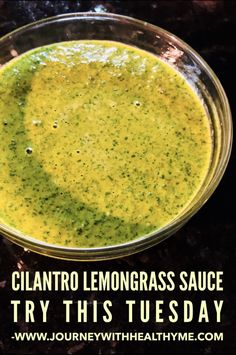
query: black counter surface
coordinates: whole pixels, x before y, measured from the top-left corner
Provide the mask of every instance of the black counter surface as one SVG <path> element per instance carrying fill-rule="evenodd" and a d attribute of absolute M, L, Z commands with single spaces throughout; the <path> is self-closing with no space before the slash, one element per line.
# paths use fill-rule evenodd
<path fill-rule="evenodd" d="M 95 263 L 82 263 L 56 260 L 29 252 L 0 237 L 0 354 L 155 354 L 236 354 L 236 269 L 235 186 L 236 177 L 235 166 L 235 150 L 233 150 L 228 168 L 217 190 L 201 210 L 177 233 L 169 239 L 154 247 L 138 254 L 117 260 Z M 16 295 L 11 289 L 11 273 L 18 269 L 31 271 L 64 270 L 68 271 L 79 270 L 94 270 L 151 271 L 172 270 L 177 273 L 183 270 L 194 271 L 224 270 L 224 291 L 220 294 L 215 295 L 216 299 L 224 299 L 223 320 L 217 324 L 213 316 L 208 324 L 200 324 L 196 322 L 184 324 L 181 320 L 173 325 L 166 321 L 156 324 L 154 318 L 146 325 L 137 320 L 131 325 L 127 323 L 122 315 L 121 301 L 126 298 L 143 299 L 150 299 L 152 304 L 157 297 L 154 293 L 125 294 L 119 291 L 111 294 L 95 292 L 89 292 L 83 295 L 70 292 L 47 293 L 31 292 Z M 234 119 L 236 111 L 236 67 L 236 1 L 209 0 L 169 1 L 22 1 L 0 0 L 0 36 L 23 25 L 42 18 L 64 13 L 83 11 L 110 12 L 132 16 L 152 23 L 171 31 L 192 46 L 208 63 L 219 77 L 228 96 Z M 224 341 L 196 342 L 80 342 L 76 341 L 48 342 L 17 342 L 11 339 L 13 331 L 50 331 L 58 332 L 73 331 L 99 331 L 106 330 L 113 331 L 186 332 L 191 331 L 224 332 Z M 68 324 L 62 318 L 61 305 L 63 298 L 76 300 L 81 297 L 90 300 L 97 299 L 99 303 L 106 299 L 112 299 L 114 319 L 110 324 L 99 323 L 94 324 L 90 321 L 84 325 Z M 30 299 L 36 302 L 41 299 L 51 299 L 55 306 L 47 324 L 40 323 L 25 323 L 22 312 L 18 323 L 13 325 L 10 299 Z M 214 292 L 203 293 L 197 292 L 189 294 L 189 299 L 193 300 L 196 307 L 201 299 L 206 299 L 210 304 L 214 298 Z M 177 291 L 173 294 L 163 293 L 157 295 L 166 300 L 175 299 L 180 302 L 186 296 Z"/>

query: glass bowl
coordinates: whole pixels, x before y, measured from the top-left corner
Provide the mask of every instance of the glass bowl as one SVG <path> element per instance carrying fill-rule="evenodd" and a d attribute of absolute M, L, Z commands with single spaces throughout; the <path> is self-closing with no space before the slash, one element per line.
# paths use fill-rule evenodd
<path fill-rule="evenodd" d="M 150 52 L 158 56 L 167 62 L 182 74 L 187 80 L 200 98 L 205 108 L 211 123 L 213 151 L 209 170 L 203 184 L 193 199 L 184 211 L 164 227 L 149 234 L 129 242 L 121 244 L 95 248 L 71 248 L 45 243 L 15 231 L 4 224 L 0 224 L 0 231 L 2 235 L 21 246 L 42 254 L 64 259 L 89 261 L 109 259 L 125 256 L 148 248 L 160 242 L 174 233 L 182 226 L 196 213 L 212 194 L 222 178 L 230 156 L 232 141 L 232 123 L 230 109 L 226 95 L 217 77 L 207 64 L 194 50 L 181 40 L 172 34 L 160 28 L 139 20 L 123 16 L 106 13 L 73 13 L 45 19 L 20 28 L 6 35 L 0 39 L 0 65 L 3 65 L 18 55 L 37 47 L 53 43 L 65 41 L 87 39 L 94 39 L 118 41 Z"/>

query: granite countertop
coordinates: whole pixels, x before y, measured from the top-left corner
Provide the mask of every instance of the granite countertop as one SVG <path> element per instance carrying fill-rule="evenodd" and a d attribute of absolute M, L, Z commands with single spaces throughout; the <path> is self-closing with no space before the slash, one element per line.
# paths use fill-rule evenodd
<path fill-rule="evenodd" d="M 236 152 L 234 148 L 229 165 L 220 185 L 214 194 L 201 210 L 175 235 L 158 245 L 138 254 L 117 260 L 95 263 L 83 263 L 55 260 L 26 251 L 0 236 L 0 354 L 126 354 L 130 353 L 137 354 L 236 354 L 236 284 L 235 280 L 236 260 L 236 238 L 234 197 L 236 176 L 235 165 Z M 54 304 L 54 311 L 46 325 L 40 322 L 28 324 L 23 320 L 23 311 L 19 311 L 21 318 L 17 324 L 13 324 L 10 302 L 16 295 L 11 289 L 11 273 L 15 270 L 41 271 L 56 270 L 76 271 L 91 270 L 123 270 L 149 271 L 174 270 L 176 273 L 183 270 L 194 271 L 224 270 L 224 290 L 220 297 L 225 302 L 222 322 L 218 324 L 213 322 L 201 327 L 197 323 L 187 324 L 179 322 L 174 325 L 167 322 L 156 324 L 154 320 L 145 325 L 137 321 L 132 326 L 134 331 L 178 331 L 182 332 L 204 330 L 211 332 L 224 332 L 224 342 L 159 342 L 75 342 L 31 342 L 17 343 L 10 338 L 12 331 L 61 331 L 100 331 L 104 329 L 114 331 L 126 331 L 131 328 L 122 317 L 121 301 L 126 295 L 118 291 L 109 294 L 114 304 L 114 321 L 108 325 L 87 323 L 79 326 L 75 323 L 67 325 L 61 318 L 61 303 L 65 296 L 64 292 L 46 294 L 31 292 L 18 294 L 16 298 L 37 300 L 50 298 Z M 105 11 L 132 16 L 155 24 L 176 34 L 197 50 L 213 69 L 221 81 L 229 98 L 233 116 L 236 112 L 235 90 L 236 76 L 235 66 L 236 56 L 235 32 L 236 28 L 236 2 L 223 0 L 155 1 L 29 1 L 22 0 L 15 1 L 0 0 L 0 36 L 18 27 L 39 19 L 63 13 L 82 11 Z M 78 297 L 90 300 L 96 299 L 100 302 L 108 297 L 107 293 L 88 292 L 81 295 L 71 292 L 66 297 L 76 301 Z M 189 295 L 196 305 L 202 297 L 201 293 L 197 292 Z M 143 292 L 131 296 L 137 300 L 147 297 Z M 163 292 L 160 296 L 164 299 L 172 299 L 173 295 Z M 204 295 L 211 302 L 214 298 L 214 291 Z M 175 300 L 181 300 L 183 296 L 178 290 L 174 296 Z M 153 303 L 157 295 L 151 292 L 148 297 Z"/>

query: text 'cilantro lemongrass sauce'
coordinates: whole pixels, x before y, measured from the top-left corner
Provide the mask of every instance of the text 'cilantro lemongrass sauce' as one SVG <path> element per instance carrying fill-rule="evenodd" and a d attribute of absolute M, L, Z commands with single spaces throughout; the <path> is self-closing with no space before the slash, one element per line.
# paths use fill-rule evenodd
<path fill-rule="evenodd" d="M 0 168 L 0 219 L 2 223 L 31 237 L 56 245 L 87 248 L 120 244 L 137 238 L 167 225 L 186 208 L 202 185 L 210 164 L 212 145 L 209 119 L 197 95 L 182 76 L 164 61 L 145 51 L 117 42 L 85 40 L 59 43 L 37 48 L 20 56 L 0 69 Z"/>

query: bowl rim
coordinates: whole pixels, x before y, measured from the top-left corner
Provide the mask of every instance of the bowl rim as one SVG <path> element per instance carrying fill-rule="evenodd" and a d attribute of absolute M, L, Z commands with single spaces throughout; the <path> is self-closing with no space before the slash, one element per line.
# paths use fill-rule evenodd
<path fill-rule="evenodd" d="M 228 163 L 232 149 L 233 133 L 233 128 L 232 117 L 228 99 L 221 83 L 217 76 L 206 62 L 195 50 L 179 37 L 164 29 L 151 23 L 128 16 L 107 12 L 102 13 L 90 12 L 75 12 L 71 13 L 67 13 L 45 18 L 22 26 L 0 37 L 0 45 L 9 38 L 11 40 L 14 35 L 19 35 L 25 31 L 58 21 L 78 19 L 96 19 L 106 18 L 110 20 L 122 20 L 126 22 L 166 36 L 170 40 L 184 48 L 185 52 L 206 71 L 208 76 L 215 87 L 221 103 L 223 115 L 226 117 L 228 125 L 228 136 L 226 153 L 224 155 L 218 173 L 214 178 L 214 184 L 211 180 L 208 184 L 206 189 L 197 201 L 189 208 L 187 206 L 183 213 L 174 218 L 171 222 L 159 229 L 132 240 L 128 242 L 106 246 L 87 248 L 63 246 L 44 242 L 40 240 L 27 235 L 4 224 L 0 223 L 0 231 L 9 239 L 22 246 L 23 245 L 34 251 L 50 256 L 75 260 L 84 260 L 89 260 L 93 258 L 103 259 L 114 258 L 131 254 L 137 251 L 145 249 L 168 237 L 166 234 L 172 228 L 177 227 L 174 231 L 178 229 L 202 207 L 215 190 L 222 178 Z M 156 236 L 160 238 L 151 238 Z M 121 252 L 128 251 L 125 253 Z"/>

